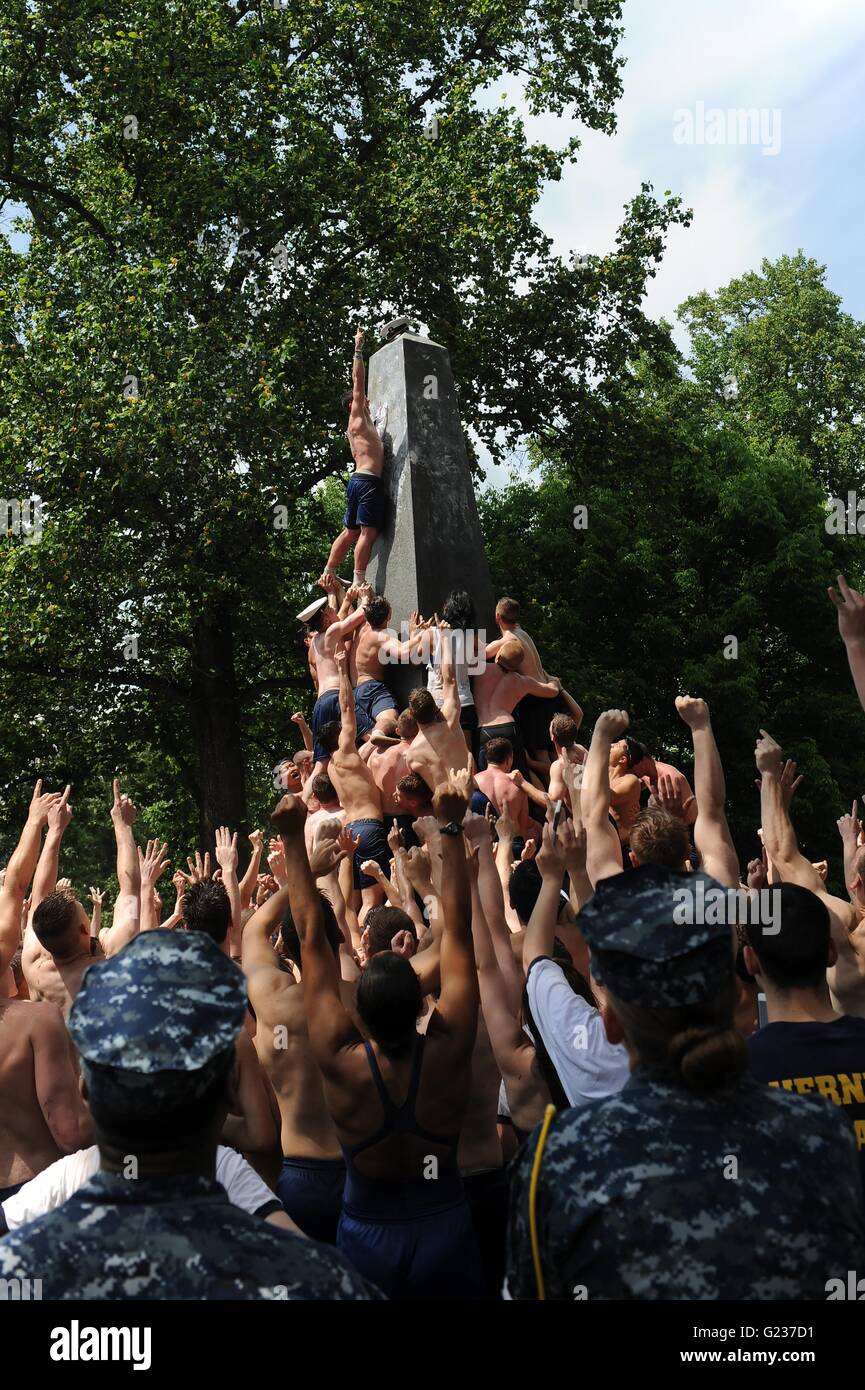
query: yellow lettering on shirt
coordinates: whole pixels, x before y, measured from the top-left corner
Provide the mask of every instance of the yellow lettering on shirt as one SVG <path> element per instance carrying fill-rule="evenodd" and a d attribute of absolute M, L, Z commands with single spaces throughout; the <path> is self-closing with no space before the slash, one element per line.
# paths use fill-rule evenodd
<path fill-rule="evenodd" d="M 807 1077 L 794 1078 L 794 1083 L 796 1090 L 799 1094 L 805 1094 L 813 1090 L 815 1085 L 814 1078 Z"/>
<path fill-rule="evenodd" d="M 854 1123 L 854 1133 L 857 1144 L 857 1149 L 865 1148 L 865 1120 L 856 1120 Z"/>
<path fill-rule="evenodd" d="M 851 1077 L 843 1073 L 838 1075 L 838 1079 L 841 1084 L 843 1096 L 843 1104 L 849 1104 L 853 1102 L 865 1104 L 865 1090 L 863 1090 L 863 1082 L 862 1073 L 853 1073 Z"/>
<path fill-rule="evenodd" d="M 816 1086 L 820 1094 L 830 1099 L 837 1105 L 842 1105 L 842 1100 L 836 1084 L 836 1078 L 830 1075 L 824 1075 L 815 1077 Z"/>

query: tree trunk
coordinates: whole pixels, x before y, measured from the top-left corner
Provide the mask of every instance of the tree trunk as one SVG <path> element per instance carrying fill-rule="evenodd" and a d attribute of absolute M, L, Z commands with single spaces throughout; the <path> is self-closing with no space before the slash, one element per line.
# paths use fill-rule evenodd
<path fill-rule="evenodd" d="M 192 730 L 198 757 L 198 778 L 201 790 L 199 805 L 199 822 L 202 850 L 213 850 L 216 827 L 223 825 L 238 833 L 242 860 L 246 858 L 247 806 L 241 731 L 241 716 L 235 676 L 232 621 L 227 613 L 196 624 L 194 632 L 192 691 Z"/>

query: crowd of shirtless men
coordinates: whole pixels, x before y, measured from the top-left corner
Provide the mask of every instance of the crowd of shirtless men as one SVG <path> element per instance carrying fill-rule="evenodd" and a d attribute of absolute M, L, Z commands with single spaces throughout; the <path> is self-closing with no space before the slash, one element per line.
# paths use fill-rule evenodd
<path fill-rule="evenodd" d="M 802 856 L 790 815 L 797 770 L 765 730 L 756 741 L 760 839 L 744 873 L 726 822 L 724 774 L 705 700 L 683 695 L 675 704 L 693 750 L 693 781 L 631 737 L 625 710 L 599 713 L 587 746 L 579 742 L 582 709 L 546 667 L 510 596 L 496 604 L 497 636 L 468 658 L 478 628 L 470 594 L 453 591 L 432 618 L 414 614 L 404 637 L 393 634 L 387 598 L 367 585 L 364 568 L 379 521 L 380 442 L 364 392 L 359 334 L 348 432 L 360 480 L 320 581 L 324 595 L 303 612 L 315 698 L 310 717 L 293 715 L 304 747 L 276 764 L 272 839 L 254 830 L 243 867 L 236 834 L 224 826 L 173 875 L 175 902 L 164 912 L 159 884 L 169 865 L 165 843 L 136 841 L 137 806 L 115 779 L 111 811 L 118 883 L 111 924 L 102 925 L 102 893 L 60 878 L 63 837 L 74 815 L 69 792 L 36 790 L 0 888 L 0 1279 L 44 1274 L 52 1297 L 357 1297 L 480 1299 L 548 1297 L 816 1297 L 832 1264 L 853 1269 L 865 1230 L 856 1152 L 865 1153 L 865 848 L 856 806 L 839 820 L 847 897 L 828 891 L 825 867 Z M 723 922 L 674 917 L 670 903 L 698 879 L 750 901 L 770 885 L 784 912 Z M 865 598 L 841 579 L 831 594 L 859 698 L 865 708 Z M 388 681 L 409 668 L 417 676 L 401 709 Z M 336 570 L 354 544 L 355 576 L 346 584 Z M 767 1002 L 769 1026 L 758 1029 L 758 990 Z M 731 1145 L 741 1172 L 727 1183 Z"/>

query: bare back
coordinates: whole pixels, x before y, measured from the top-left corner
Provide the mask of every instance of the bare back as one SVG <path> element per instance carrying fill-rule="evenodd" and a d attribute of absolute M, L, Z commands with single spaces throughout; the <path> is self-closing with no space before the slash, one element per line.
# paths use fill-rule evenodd
<path fill-rule="evenodd" d="M 0 1002 L 0 1188 L 27 1181 L 62 1156 L 65 1150 L 60 1147 L 49 1126 L 37 1084 L 37 1052 L 39 1048 L 38 1030 L 51 1031 L 58 1046 L 65 1049 L 69 1081 L 75 1085 L 68 1039 L 57 1037 L 62 1025 L 53 1004 L 10 1000 Z"/>
<path fill-rule="evenodd" d="M 352 1159 L 354 1166 L 368 1178 L 391 1181 L 404 1181 L 424 1176 L 424 1165 L 430 1157 L 445 1158 L 462 1127 L 471 1091 L 471 1053 L 466 1051 L 465 1042 L 445 1028 L 433 1009 L 427 1028 L 421 1075 L 415 1106 L 416 1123 L 433 1136 L 441 1136 L 442 1143 L 410 1133 L 390 1134 Z M 384 1111 L 362 1040 L 337 1052 L 325 1073 L 326 1095 L 341 1143 L 348 1149 L 378 1133 L 385 1120 Z M 400 1106 L 408 1095 L 414 1055 L 396 1060 L 387 1057 L 373 1041 L 372 1046 L 385 1088 L 395 1105 Z"/>
<path fill-rule="evenodd" d="M 93 953 L 86 951 L 67 960 L 58 959 L 31 939 L 26 941 L 22 955 L 22 968 L 32 1001 L 49 1002 L 57 1006 L 66 1018 L 80 989 L 86 972 L 94 962 L 106 958 L 98 944 Z"/>
<path fill-rule="evenodd" d="M 346 824 L 363 819 L 382 820 L 382 809 L 381 794 L 368 768 L 354 747 L 346 751 L 338 747 L 331 756 L 328 768 L 328 773 L 345 814 Z"/>
<path fill-rule="evenodd" d="M 387 632 L 372 629 L 366 622 L 355 635 L 351 645 L 350 656 L 350 673 L 353 686 L 359 685 L 366 681 L 383 682 L 385 672 L 380 657 L 382 646 L 388 639 Z"/>
<path fill-rule="evenodd" d="M 393 745 L 380 752 L 376 751 L 370 759 L 368 766 L 381 794 L 383 813 L 387 815 L 400 815 L 402 808 L 396 803 L 396 783 L 409 772 L 408 754 L 412 744 L 402 739 L 399 744 Z"/>
<path fill-rule="evenodd" d="M 287 977 L 256 987 L 254 975 L 250 987 L 250 997 L 258 1019 L 254 1042 L 257 1054 L 273 1086 L 280 1112 L 282 1153 L 286 1157 L 334 1160 L 341 1157 L 340 1145 L 326 1103 L 321 1072 L 311 1053 L 308 1035 L 303 986 Z M 353 1007 L 353 990 L 343 982 L 341 989 L 346 1007 Z"/>
<path fill-rule="evenodd" d="M 408 756 L 409 768 L 420 775 L 432 791 L 443 782 L 447 781 L 451 770 L 474 769 L 474 762 L 466 743 L 464 733 L 460 727 L 453 728 L 443 719 L 423 726 L 413 741 Z"/>

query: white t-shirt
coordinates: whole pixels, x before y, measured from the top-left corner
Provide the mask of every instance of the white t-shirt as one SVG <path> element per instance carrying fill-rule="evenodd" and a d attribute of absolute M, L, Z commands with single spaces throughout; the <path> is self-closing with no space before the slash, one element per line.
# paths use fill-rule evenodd
<path fill-rule="evenodd" d="M 461 708 L 475 704 L 469 677 L 469 665 L 465 658 L 466 654 L 471 659 L 474 668 L 477 661 L 477 649 L 469 644 L 475 640 L 472 634 L 460 634 L 463 644 L 463 659 L 457 659 L 454 663 L 454 673 Z M 438 629 L 433 629 L 433 642 L 432 659 L 428 668 L 428 689 L 433 695 L 439 708 L 443 702 L 443 685 L 441 671 L 441 641 Z M 462 648 L 454 647 L 458 652 Z"/>
<path fill-rule="evenodd" d="M 630 1075 L 628 1054 L 624 1046 L 608 1042 L 601 1014 L 584 999 L 573 992 L 559 964 L 549 957 L 539 957 L 531 963 L 527 979 L 528 1000 L 534 1022 L 571 1105 L 579 1105 L 616 1094 L 623 1088 Z"/>
<path fill-rule="evenodd" d="M 15 1194 L 2 1203 L 3 1214 L 9 1231 L 13 1231 L 63 1204 L 77 1190 L 100 1170 L 99 1146 L 94 1145 L 59 1159 L 29 1181 Z M 278 1200 L 273 1191 L 265 1184 L 247 1161 L 235 1150 L 219 1145 L 216 1156 L 216 1181 L 224 1188 L 231 1203 L 253 1215 L 269 1204 L 276 1211 Z"/>

